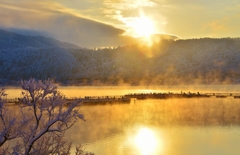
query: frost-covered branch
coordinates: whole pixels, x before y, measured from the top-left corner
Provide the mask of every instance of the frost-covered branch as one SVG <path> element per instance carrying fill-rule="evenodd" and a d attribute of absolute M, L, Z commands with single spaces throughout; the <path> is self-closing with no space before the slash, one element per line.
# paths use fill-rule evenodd
<path fill-rule="evenodd" d="M 0 91 L 0 148 L 6 142 L 9 140 L 17 138 L 18 134 L 16 128 L 15 121 L 16 123 L 16 118 L 12 118 L 9 116 L 7 114 L 8 111 L 6 107 L 6 103 L 4 98 L 6 95 L 5 91 L 6 90 L 2 89 Z"/>
<path fill-rule="evenodd" d="M 63 139 L 65 131 L 74 125 L 76 121 L 80 119 L 84 120 L 83 115 L 79 111 L 77 107 L 80 103 L 77 101 L 71 103 L 67 103 L 64 99 L 62 94 L 57 91 L 57 87 L 53 85 L 50 80 L 44 81 L 38 81 L 34 79 L 31 79 L 27 81 L 22 81 L 22 95 L 20 99 L 20 104 L 16 107 L 19 107 L 19 116 L 7 121 L 6 111 L 8 110 L 5 105 L 3 98 L 6 92 L 2 90 L 0 92 L 0 125 L 1 129 L 0 136 L 0 154 L 5 154 L 6 152 L 10 154 L 23 154 L 27 155 L 34 154 L 70 154 L 71 143 L 66 141 Z M 11 148 L 5 147 L 7 149 L 2 149 L 1 146 L 5 144 L 5 142 L 9 141 L 14 138 L 17 138 L 17 144 Z"/>
<path fill-rule="evenodd" d="M 36 142 L 48 133 L 63 133 L 72 126 L 73 126 L 75 122 L 79 119 L 85 120 L 82 114 L 81 115 L 77 109 L 76 111 L 77 102 L 70 103 L 66 107 L 66 102 L 58 91 L 56 86 L 52 85 L 51 81 L 49 80 L 43 82 L 41 81 L 36 81 L 35 79 L 31 79 L 28 81 L 22 81 L 23 97 L 22 101 L 26 108 L 30 108 L 29 112 L 34 121 L 29 126 L 29 134 L 23 134 L 28 141 L 25 142 L 25 154 L 31 154 Z"/>

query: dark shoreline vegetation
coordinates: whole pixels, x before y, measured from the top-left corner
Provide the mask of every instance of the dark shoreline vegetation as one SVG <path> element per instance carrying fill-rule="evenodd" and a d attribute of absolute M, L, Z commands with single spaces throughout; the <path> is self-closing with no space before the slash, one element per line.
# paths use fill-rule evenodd
<path fill-rule="evenodd" d="M 239 99 L 240 97 L 240 93 L 198 93 L 200 92 L 195 93 L 187 92 L 189 93 L 184 92 L 178 93 L 169 92 L 165 93 L 159 93 L 156 92 L 152 93 L 132 93 L 123 95 L 115 96 L 117 95 L 111 96 L 112 95 L 102 96 L 86 96 L 82 98 L 75 97 L 71 98 L 66 97 L 62 98 L 65 100 L 66 104 L 73 102 L 76 100 L 81 104 L 81 106 L 88 105 L 92 105 L 111 104 L 119 104 L 124 103 L 128 104 L 137 100 L 159 99 L 174 99 L 193 98 L 227 98 L 231 97 L 232 98 Z M 16 98 L 14 99 L 7 99 L 3 100 L 7 103 L 6 105 L 22 104 L 22 100 L 18 99 L 20 98 Z"/>
<path fill-rule="evenodd" d="M 212 84 L 240 84 L 240 74 L 239 70 L 240 62 L 240 38 L 222 38 L 218 39 L 210 38 L 180 40 L 162 40 L 155 42 L 152 46 L 136 45 L 138 44 L 124 46 L 104 48 L 95 48 L 93 49 L 79 48 L 71 44 L 63 43 L 56 40 L 42 37 L 37 37 L 23 36 L 28 41 L 24 41 L 20 38 L 11 36 L 16 35 L 12 32 L 10 37 L 5 37 L 9 33 L 0 34 L 0 45 L 5 48 L 0 48 L 0 85 L 15 85 L 19 84 L 21 80 L 27 80 L 31 77 L 37 79 L 45 80 L 49 78 L 62 85 L 97 86 L 103 86 L 130 85 L 134 86 L 141 85 L 153 86 L 160 85 L 174 85 L 203 84 L 207 85 Z"/>
<path fill-rule="evenodd" d="M 204 127 L 215 126 L 240 126 L 240 103 L 238 100 L 240 97 L 240 93 L 202 93 L 198 92 L 194 93 L 188 92 L 175 93 L 171 92 L 159 93 L 154 92 L 152 93 L 134 93 L 128 94 L 121 96 L 86 96 L 83 98 L 67 98 L 63 97 L 64 107 L 67 107 L 76 101 L 82 106 L 97 106 L 101 105 L 112 106 L 119 104 L 127 104 L 132 107 L 140 106 L 146 102 L 146 103 L 150 101 L 158 102 L 158 104 L 147 104 L 146 110 L 149 110 L 153 112 L 153 114 L 156 109 L 160 108 L 161 113 L 158 113 L 157 116 L 159 119 L 158 125 L 165 126 L 171 125 L 190 126 L 200 126 Z M 23 98 L 17 99 L 17 102 L 9 103 L 3 96 L 0 101 L 5 103 L 5 106 L 11 108 L 22 106 L 27 103 L 22 104 Z M 42 83 L 41 80 L 37 82 Z M 52 86 L 48 88 L 49 90 Z M 155 120 L 156 118 L 152 119 Z"/>

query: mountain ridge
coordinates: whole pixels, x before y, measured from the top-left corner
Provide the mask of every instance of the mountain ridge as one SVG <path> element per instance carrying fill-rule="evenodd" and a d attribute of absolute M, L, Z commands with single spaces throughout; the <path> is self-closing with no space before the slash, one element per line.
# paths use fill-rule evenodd
<path fill-rule="evenodd" d="M 0 84 L 6 84 L 12 81 L 18 81 L 33 78 L 44 80 L 50 78 L 62 84 L 77 85 L 119 85 L 123 84 L 136 85 L 160 85 L 193 84 L 240 84 L 240 38 L 203 38 L 201 39 L 193 39 L 161 40 L 155 43 L 151 46 L 146 46 L 138 44 L 134 44 L 110 48 L 98 48 L 94 49 L 78 48 L 65 48 L 61 46 L 52 46 L 57 44 L 41 42 L 37 42 L 30 46 L 20 42 L 21 48 L 15 46 L 5 50 L 1 45 L 0 56 Z M 26 37 L 4 32 L 9 35 L 4 39 L 0 37 L 0 42 L 3 40 L 2 44 L 7 43 L 11 45 L 16 45 L 15 41 Z M 11 35 L 19 37 L 18 39 L 11 39 Z M 33 37 L 41 41 L 38 37 Z M 52 41 L 48 39 L 44 41 Z"/>
<path fill-rule="evenodd" d="M 60 41 L 52 38 L 41 36 L 29 36 L 20 34 L 13 32 L 8 31 L 1 29 L 0 30 L 0 50 L 7 50 L 21 48 L 45 48 L 50 47 L 69 48 L 81 48 L 76 45 L 69 43 Z"/>

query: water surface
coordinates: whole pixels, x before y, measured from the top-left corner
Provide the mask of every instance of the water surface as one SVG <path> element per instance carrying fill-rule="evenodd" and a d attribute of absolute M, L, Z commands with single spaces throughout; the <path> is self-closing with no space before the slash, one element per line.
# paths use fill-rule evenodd
<path fill-rule="evenodd" d="M 134 103 L 128 104 L 104 105 L 86 106 L 81 106 L 81 111 L 84 113 L 87 120 L 86 122 L 79 122 L 67 132 L 67 137 L 76 144 L 79 143 L 83 144 L 86 150 L 102 155 L 123 155 L 127 154 L 136 155 L 201 155 L 210 155 L 214 154 L 223 155 L 236 155 L 240 154 L 240 150 L 238 145 L 240 142 L 240 100 L 232 98 L 219 99 L 215 98 L 206 98 L 204 99 L 178 99 L 156 100 L 138 100 Z"/>
<path fill-rule="evenodd" d="M 231 97 L 227 98 L 175 99 L 147 100 L 137 100 L 127 104 L 81 106 L 80 110 L 85 116 L 87 122 L 79 121 L 66 133 L 66 138 L 76 144 L 82 144 L 87 151 L 93 152 L 97 155 L 176 155 L 211 155 L 215 154 L 220 155 L 239 155 L 240 151 L 239 147 L 240 141 L 240 99 L 236 99 Z M 182 92 L 219 93 L 240 93 L 240 86 L 192 86 L 173 86 L 151 87 L 59 87 L 59 90 L 68 97 L 100 96 L 115 95 L 122 95 L 132 93 L 169 92 L 174 92 L 178 93 Z M 21 89 L 17 88 L 7 87 L 8 98 L 15 98 L 20 97 Z"/>

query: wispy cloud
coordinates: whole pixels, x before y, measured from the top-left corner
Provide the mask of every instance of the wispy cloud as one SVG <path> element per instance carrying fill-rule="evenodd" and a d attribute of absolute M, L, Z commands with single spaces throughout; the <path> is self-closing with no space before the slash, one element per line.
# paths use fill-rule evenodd
<path fill-rule="evenodd" d="M 159 4 L 157 3 L 153 0 L 136 0 L 132 1 L 126 0 L 104 0 L 103 5 L 104 3 L 104 7 L 102 9 L 103 14 L 107 17 L 111 19 L 116 21 L 118 27 L 125 29 L 128 33 L 125 34 L 131 35 L 132 29 L 131 23 L 132 23 L 138 19 L 141 11 L 145 12 L 149 12 L 149 14 L 152 14 L 152 12 L 148 10 L 150 10 L 157 7 Z"/>
<path fill-rule="evenodd" d="M 227 31 L 229 28 L 226 24 L 228 19 L 224 19 L 222 20 L 215 20 L 209 23 L 208 26 L 213 32 Z"/>
<path fill-rule="evenodd" d="M 47 1 L 40 1 L 42 2 L 34 1 L 25 1 L 11 2 L 4 2 L 0 1 L 0 16 L 5 17 L 0 19 L 0 27 L 11 28 L 26 29 L 31 30 L 46 31 L 50 36 L 63 41 L 71 42 L 83 47 L 93 47 L 113 45 L 115 46 L 120 44 L 118 37 L 125 31 L 115 27 L 98 21 L 87 18 L 80 13 L 76 10 L 71 8 L 64 7 L 63 5 L 53 2 Z"/>
<path fill-rule="evenodd" d="M 52 36 L 65 41 L 73 41 L 73 43 L 82 44 L 86 44 L 85 40 L 89 38 L 94 38 L 95 42 L 102 43 L 114 40 L 108 36 L 115 36 L 115 39 L 122 34 L 127 31 L 131 31 L 130 23 L 139 18 L 141 9 L 147 17 L 153 20 L 160 33 L 174 34 L 185 38 L 211 36 L 213 33 L 215 37 L 220 37 L 224 36 L 237 37 L 240 33 L 240 0 L 226 0 L 228 1 L 219 0 L 149 0 L 81 0 L 83 1 L 75 0 L 68 1 L 64 0 L 43 0 L 39 1 L 35 0 L 0 0 L 0 27 L 10 27 L 24 29 L 29 29 L 49 32 Z M 107 37 L 109 39 L 102 40 Z"/>
<path fill-rule="evenodd" d="M 156 4 L 156 3 L 150 0 L 136 0 L 132 1 L 126 0 L 104 0 L 103 4 L 108 8 L 111 8 L 119 10 L 128 10 L 135 9 L 140 7 L 155 6 Z"/>

